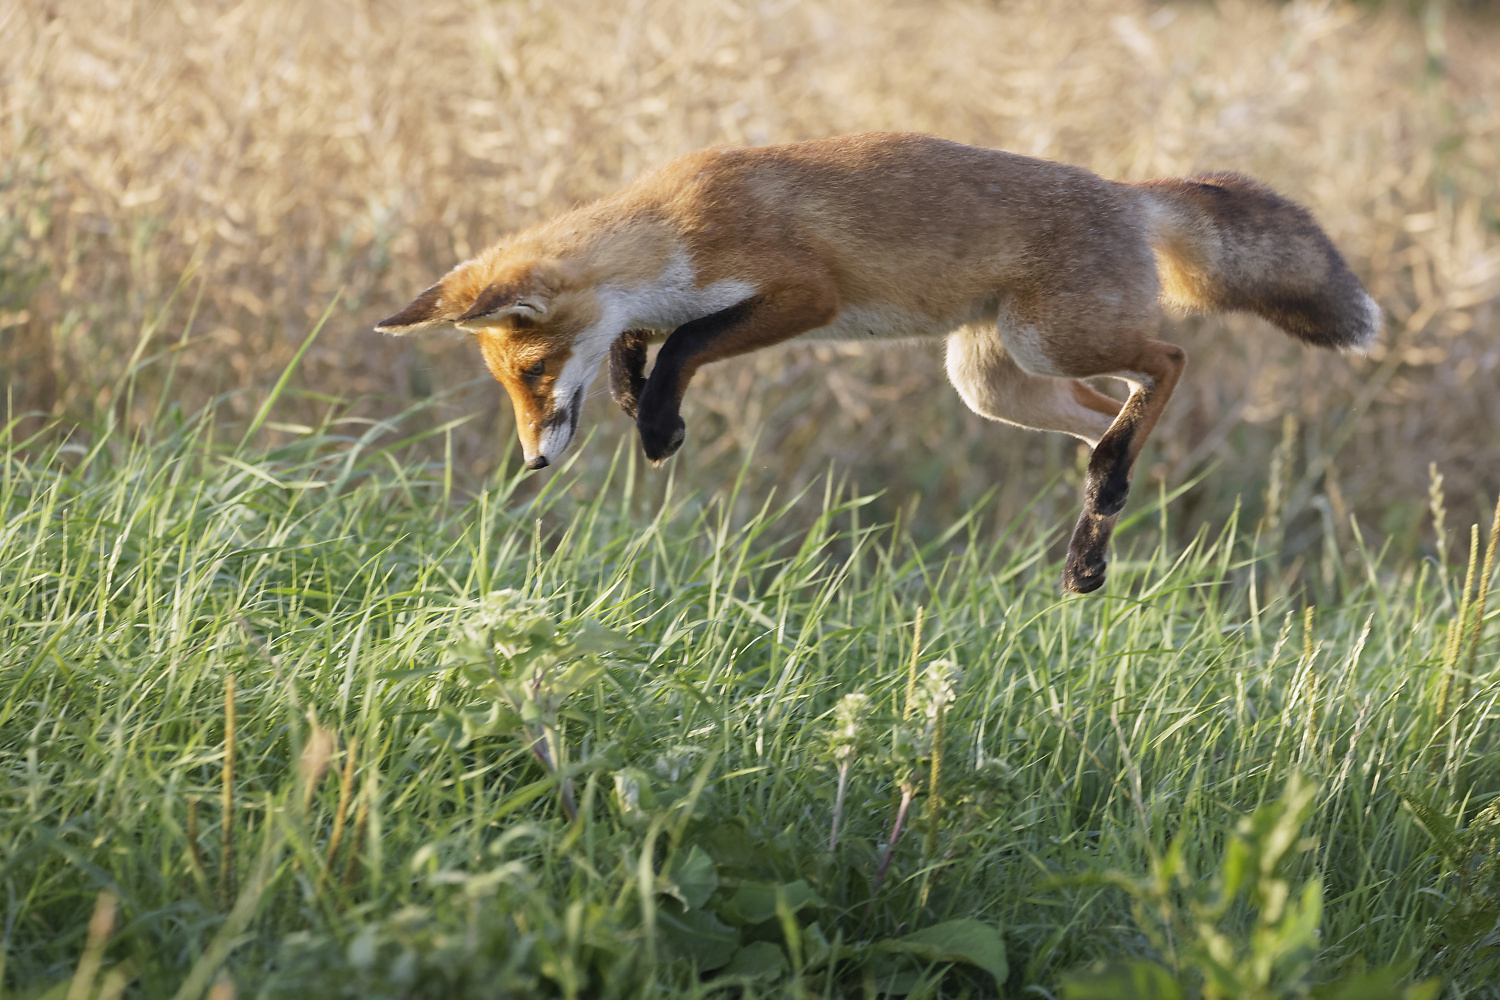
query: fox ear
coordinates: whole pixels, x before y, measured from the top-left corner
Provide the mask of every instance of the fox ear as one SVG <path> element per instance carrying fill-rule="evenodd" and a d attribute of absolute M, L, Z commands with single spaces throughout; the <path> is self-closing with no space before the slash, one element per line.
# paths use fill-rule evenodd
<path fill-rule="evenodd" d="M 479 295 L 471 307 L 458 318 L 457 323 L 479 319 L 497 319 L 504 316 L 512 315 L 530 319 L 538 319 L 546 315 L 549 309 L 549 297 L 546 292 L 536 288 L 522 289 L 513 284 L 496 284 L 489 286 Z"/>
<path fill-rule="evenodd" d="M 439 282 L 426 289 L 403 310 L 379 322 L 374 329 L 379 332 L 401 335 L 426 327 L 452 321 L 454 317 L 450 304 L 443 301 L 443 283 Z"/>
<path fill-rule="evenodd" d="M 482 257 L 459 265 L 441 280 L 424 291 L 403 310 L 377 324 L 375 328 L 378 332 L 402 334 L 428 327 L 482 320 L 494 320 L 508 315 L 537 320 L 548 314 L 554 290 L 561 282 L 556 265 L 538 264 L 526 273 L 490 283 L 475 295 L 473 289 L 484 279 L 480 276 L 487 270 L 493 273 L 493 265 Z"/>

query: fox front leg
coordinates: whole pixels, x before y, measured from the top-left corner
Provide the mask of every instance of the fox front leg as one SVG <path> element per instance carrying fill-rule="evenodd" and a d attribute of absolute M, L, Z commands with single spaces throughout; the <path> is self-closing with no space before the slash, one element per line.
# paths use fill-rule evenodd
<path fill-rule="evenodd" d="M 639 397 L 646 383 L 645 370 L 648 340 L 646 331 L 627 330 L 611 346 L 609 358 L 609 381 L 611 396 L 624 412 L 633 419 L 637 417 Z"/>
<path fill-rule="evenodd" d="M 636 418 L 638 431 L 645 454 L 653 464 L 660 464 L 679 450 L 685 439 L 685 423 L 680 415 L 680 405 L 688 383 L 699 366 L 722 355 L 723 342 L 756 312 L 757 300 L 752 298 L 723 310 L 691 321 L 677 328 L 668 338 L 658 353 L 655 366 L 640 393 Z"/>
<path fill-rule="evenodd" d="M 678 412 L 687 386 L 697 369 L 708 363 L 780 343 L 829 323 L 839 312 L 839 296 L 832 279 L 811 266 L 797 269 L 797 281 L 766 289 L 721 311 L 691 321 L 677 328 L 660 348 L 655 365 L 640 394 L 636 419 L 643 449 L 654 465 L 660 463 L 678 451 L 685 438 L 685 424 Z"/>

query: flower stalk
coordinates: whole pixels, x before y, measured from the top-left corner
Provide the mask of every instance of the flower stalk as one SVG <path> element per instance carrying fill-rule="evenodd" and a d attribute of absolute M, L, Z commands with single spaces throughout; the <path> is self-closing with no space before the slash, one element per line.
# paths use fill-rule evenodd
<path fill-rule="evenodd" d="M 838 769 L 838 784 L 831 824 L 829 851 L 837 849 L 842 815 L 851 767 L 857 758 L 866 751 L 868 742 L 865 732 L 865 723 L 870 711 L 870 699 L 864 693 L 853 693 L 843 697 L 835 708 L 835 724 L 830 736 L 831 751 Z"/>

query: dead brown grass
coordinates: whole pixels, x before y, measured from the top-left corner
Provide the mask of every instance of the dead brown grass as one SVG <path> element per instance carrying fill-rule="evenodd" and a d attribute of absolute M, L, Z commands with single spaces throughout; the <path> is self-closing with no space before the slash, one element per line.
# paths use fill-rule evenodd
<path fill-rule="evenodd" d="M 1128 1 L 670 0 L 397 3 L 392 0 L 188 0 L 43 3 L 0 5 L 1 196 L 0 361 L 15 404 L 81 418 L 121 406 L 112 389 L 146 327 L 175 339 L 197 305 L 174 394 L 189 408 L 218 391 L 269 383 L 340 287 L 346 291 L 300 378 L 307 390 L 367 401 L 367 415 L 483 374 L 476 353 L 462 339 L 391 340 L 368 328 L 453 263 L 515 227 L 608 191 L 669 156 L 711 143 L 755 143 L 871 129 L 913 129 L 1075 163 L 1127 180 L 1229 167 L 1256 175 L 1313 208 L 1392 317 L 1385 343 L 1363 362 L 1310 353 L 1251 319 L 1184 321 L 1172 335 L 1190 349 L 1190 371 L 1157 436 L 1149 471 L 1175 481 L 1215 457 L 1230 461 L 1187 501 L 1220 517 L 1236 490 L 1258 496 L 1286 412 L 1296 415 L 1289 514 L 1307 524 L 1306 542 L 1352 509 L 1394 531 L 1420 516 L 1430 460 L 1445 473 L 1451 507 L 1500 492 L 1500 62 L 1500 27 L 1467 15 L 1426 27 L 1405 12 L 1327 3 L 1148 4 Z M 788 349 L 722 365 L 690 393 L 685 473 L 701 483 L 724 474 L 759 433 L 758 480 L 801 485 L 839 458 L 863 486 L 928 494 L 927 515 L 940 520 L 998 482 L 1018 504 L 1055 472 L 1058 514 L 1074 503 L 1072 445 L 992 425 L 968 414 L 944 382 L 936 350 Z M 512 431 L 497 387 L 474 384 L 439 409 L 480 412 L 455 442 L 476 475 L 492 467 Z M 597 399 L 590 420 L 602 427 L 587 460 L 603 460 L 629 424 Z M 327 407 L 304 398 L 304 420 Z"/>

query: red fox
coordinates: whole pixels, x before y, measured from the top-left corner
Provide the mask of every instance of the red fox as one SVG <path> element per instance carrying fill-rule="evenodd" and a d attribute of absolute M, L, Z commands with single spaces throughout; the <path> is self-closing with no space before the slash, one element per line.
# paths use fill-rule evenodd
<path fill-rule="evenodd" d="M 679 450 L 686 434 L 679 407 L 693 374 L 705 364 L 800 337 L 869 340 L 945 336 L 948 377 L 971 410 L 996 421 L 1071 434 L 1092 446 L 1082 512 L 1070 544 L 1062 585 L 1083 594 L 1104 584 L 1108 538 L 1127 497 L 1133 464 L 1184 369 L 1185 351 L 1156 338 L 1164 309 L 1252 311 L 1310 345 L 1359 351 L 1380 332 L 1381 312 L 1307 210 L 1234 172 L 1133 184 L 1108 181 L 1083 169 L 916 134 L 874 133 L 755 148 L 712 148 L 679 157 L 609 197 L 514 235 L 458 266 L 375 329 L 395 334 L 449 323 L 475 335 L 488 368 L 511 395 L 528 469 L 554 462 L 575 436 L 583 395 L 608 355 L 612 396 L 635 419 L 645 455 L 658 464 Z M 1098 376 L 1120 378 L 1130 389 L 1123 405 L 1080 380 Z M 647 343 L 664 339 L 649 377 L 645 373 Z"/>

